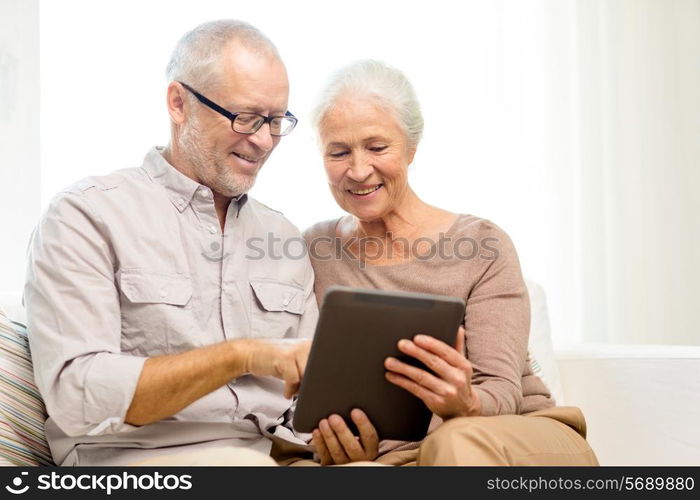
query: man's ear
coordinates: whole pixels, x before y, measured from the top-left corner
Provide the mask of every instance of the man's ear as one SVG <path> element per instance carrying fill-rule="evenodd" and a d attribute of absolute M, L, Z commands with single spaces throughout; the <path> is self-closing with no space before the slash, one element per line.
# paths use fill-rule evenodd
<path fill-rule="evenodd" d="M 176 82 L 172 82 L 167 86 L 166 102 L 167 108 L 172 122 L 179 125 L 185 122 L 185 101 L 184 94 L 186 91 L 180 83 Z"/>

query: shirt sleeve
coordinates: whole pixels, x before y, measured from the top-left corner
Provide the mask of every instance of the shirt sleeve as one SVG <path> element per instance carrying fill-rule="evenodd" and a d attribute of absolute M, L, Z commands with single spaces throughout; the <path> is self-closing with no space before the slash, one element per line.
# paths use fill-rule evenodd
<path fill-rule="evenodd" d="M 468 298 L 465 319 L 467 356 L 474 370 L 472 382 L 482 404 L 482 415 L 519 414 L 522 406 L 522 375 L 527 353 L 530 316 L 529 300 L 516 251 L 508 235 L 498 227 L 487 221 L 487 227 L 481 239 L 482 255 L 491 258 L 483 274 L 474 286 Z"/>
<path fill-rule="evenodd" d="M 28 320 L 28 329 L 36 382 L 45 402 L 48 414 L 63 432 L 70 436 L 110 434 L 137 429 L 123 421 L 130 405 L 146 358 L 121 354 L 121 322 L 119 294 L 115 281 L 115 259 L 106 228 L 82 191 L 61 194 L 53 201 L 33 233 L 29 248 L 27 275 L 24 294 Z"/>

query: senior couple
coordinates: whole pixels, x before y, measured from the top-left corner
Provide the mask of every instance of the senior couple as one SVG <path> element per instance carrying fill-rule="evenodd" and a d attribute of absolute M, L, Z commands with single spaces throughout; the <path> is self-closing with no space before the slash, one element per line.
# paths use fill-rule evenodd
<path fill-rule="evenodd" d="M 444 210 L 421 201 L 408 183 L 407 171 L 421 139 L 423 123 L 418 102 L 405 75 L 382 63 L 365 60 L 337 72 L 321 95 L 313 116 L 329 186 L 336 201 L 349 215 L 314 225 L 303 235 L 314 248 L 308 259 L 250 258 L 245 248 L 248 240 L 273 234 L 281 245 L 300 234 L 283 216 L 247 195 L 266 159 L 297 122 L 288 109 L 289 86 L 285 66 L 271 41 L 248 23 L 226 20 L 202 24 L 180 39 L 167 66 L 167 109 L 171 124 L 170 144 L 150 150 L 141 166 L 79 181 L 55 197 L 37 226 L 30 247 L 25 299 L 36 381 L 47 406 L 46 434 L 57 465 L 191 464 L 277 464 L 292 465 L 370 463 L 393 465 L 592 465 L 598 463 L 585 438 L 585 422 L 578 408 L 556 407 L 542 381 L 531 373 L 527 359 L 530 307 L 516 252 L 507 234 L 488 220 Z M 293 430 L 294 396 L 299 389 L 324 290 L 333 284 L 449 295 L 463 298 L 468 306 L 454 347 L 422 334 L 399 343 L 400 351 L 431 366 L 432 374 L 388 357 L 385 363 L 387 379 L 423 400 L 434 415 L 429 435 L 419 444 L 383 440 L 361 408 L 352 411 L 353 427 L 337 415 L 328 415 L 309 436 Z M 492 242 L 490 258 L 442 255 L 420 260 L 405 245 L 424 253 L 441 236 Z M 350 251 L 329 260 L 337 240 Z"/>

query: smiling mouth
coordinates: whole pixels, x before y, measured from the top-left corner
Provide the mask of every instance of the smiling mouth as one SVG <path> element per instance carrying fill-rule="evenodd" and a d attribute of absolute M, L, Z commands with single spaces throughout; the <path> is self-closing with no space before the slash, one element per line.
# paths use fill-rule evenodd
<path fill-rule="evenodd" d="M 380 189 L 383 185 L 384 184 L 379 184 L 370 188 L 355 190 L 348 189 L 347 192 L 357 196 L 366 196 L 375 192 Z"/>
<path fill-rule="evenodd" d="M 247 162 L 251 163 L 255 163 L 259 161 L 259 157 L 258 159 L 250 157 L 234 152 L 231 153 L 231 154 Z"/>

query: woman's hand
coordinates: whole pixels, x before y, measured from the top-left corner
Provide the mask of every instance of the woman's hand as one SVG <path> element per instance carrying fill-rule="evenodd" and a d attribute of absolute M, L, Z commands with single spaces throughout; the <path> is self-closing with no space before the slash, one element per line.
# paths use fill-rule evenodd
<path fill-rule="evenodd" d="M 421 399 L 432 412 L 444 420 L 464 416 L 478 416 L 481 412 L 481 406 L 478 396 L 471 386 L 471 379 L 473 372 L 471 364 L 464 356 L 465 331 L 461 326 L 458 335 L 456 349 L 428 335 L 416 335 L 412 341 L 404 339 L 398 342 L 398 346 L 400 351 L 419 360 L 435 374 L 410 365 L 391 357 L 385 359 L 386 378 L 391 382 L 405 389 Z"/>
<path fill-rule="evenodd" d="M 328 419 L 324 419 L 319 422 L 319 427 L 312 432 L 312 442 L 321 461 L 321 465 L 338 465 L 358 461 L 370 461 L 377 457 L 379 440 L 376 430 L 365 413 L 358 409 L 352 409 L 351 418 L 360 433 L 359 437 L 354 436 L 343 419 L 338 415 L 331 415 Z"/>

